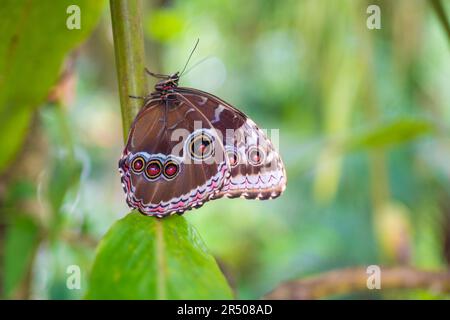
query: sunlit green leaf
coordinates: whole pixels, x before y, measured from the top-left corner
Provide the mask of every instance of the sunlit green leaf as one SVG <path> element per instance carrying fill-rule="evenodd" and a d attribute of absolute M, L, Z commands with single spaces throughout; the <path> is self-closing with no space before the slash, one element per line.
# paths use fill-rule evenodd
<path fill-rule="evenodd" d="M 100 243 L 91 274 L 87 298 L 93 299 L 232 299 L 232 293 L 214 258 L 210 255 L 196 231 L 183 217 L 175 216 L 161 220 L 144 216 L 136 212 L 132 212 L 115 224 L 108 232 Z"/>
<path fill-rule="evenodd" d="M 162 9 L 158 9 L 153 12 L 147 17 L 146 22 L 146 32 L 153 38 L 157 40 L 162 42 L 166 41 L 171 40 L 179 35 L 183 30 L 184 22 L 180 16 L 180 14 L 172 10 Z"/>

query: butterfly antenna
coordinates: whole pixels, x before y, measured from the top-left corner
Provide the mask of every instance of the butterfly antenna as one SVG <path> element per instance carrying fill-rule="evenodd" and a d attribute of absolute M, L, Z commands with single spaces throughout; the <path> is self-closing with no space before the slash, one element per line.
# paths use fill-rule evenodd
<path fill-rule="evenodd" d="M 213 56 L 208 56 L 206 57 L 195 63 L 195 64 L 185 71 L 184 75 L 187 75 L 189 72 L 202 63 L 211 58 L 213 58 Z"/>
<path fill-rule="evenodd" d="M 181 77 L 186 69 L 187 66 L 190 60 L 198 45 L 199 41 L 199 39 L 197 39 L 197 40 L 194 47 L 191 52 L 182 70 L 180 74 L 180 78 Z"/>

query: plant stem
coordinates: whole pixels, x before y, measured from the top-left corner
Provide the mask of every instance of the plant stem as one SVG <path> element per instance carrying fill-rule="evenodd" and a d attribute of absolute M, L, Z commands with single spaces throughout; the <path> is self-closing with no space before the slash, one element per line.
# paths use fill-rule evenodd
<path fill-rule="evenodd" d="M 343 269 L 330 271 L 307 279 L 293 281 L 282 284 L 263 298 L 267 299 L 316 299 L 356 292 L 366 292 L 370 290 L 367 288 L 368 275 L 365 267 L 354 267 Z M 450 292 L 450 271 L 444 271 L 437 272 L 420 270 L 408 267 L 401 267 L 385 268 L 381 267 L 381 289 L 385 290 L 404 289 L 428 289 L 437 293 L 446 293 Z"/>
<path fill-rule="evenodd" d="M 110 0 L 111 17 L 115 51 L 119 90 L 122 116 L 124 140 L 127 139 L 128 132 L 132 122 L 142 105 L 142 100 L 130 98 L 129 96 L 144 96 L 146 93 L 146 88 L 144 40 L 141 15 L 142 9 L 141 0 Z"/>

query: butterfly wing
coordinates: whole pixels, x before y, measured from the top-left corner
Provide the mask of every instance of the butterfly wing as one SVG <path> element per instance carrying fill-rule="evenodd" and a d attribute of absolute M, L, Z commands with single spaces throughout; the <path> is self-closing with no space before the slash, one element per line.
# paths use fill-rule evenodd
<path fill-rule="evenodd" d="M 218 193 L 214 194 L 213 198 L 218 198 L 224 196 L 232 198 L 237 197 L 243 197 L 247 199 L 269 199 L 278 197 L 285 189 L 287 180 L 284 166 L 280 156 L 264 132 L 250 119 L 243 113 L 219 98 L 211 94 L 195 89 L 178 87 L 177 92 L 180 100 L 183 100 L 195 107 L 209 119 L 211 124 L 222 136 L 222 141 L 230 166 L 231 178 L 226 180 Z"/>
<path fill-rule="evenodd" d="M 160 217 L 174 213 L 181 213 L 194 207 L 198 207 L 219 193 L 230 173 L 229 165 L 226 158 L 218 162 L 207 161 L 208 150 L 203 150 L 206 139 L 209 139 L 210 145 L 219 150 L 224 148 L 222 142 L 214 136 L 214 132 L 209 120 L 194 107 L 174 97 L 166 100 L 156 99 L 148 102 L 135 119 L 131 127 L 127 143 L 119 163 L 119 170 L 129 206 L 135 208 L 147 215 L 152 215 Z M 197 152 L 197 146 L 202 147 L 202 152 Z"/>

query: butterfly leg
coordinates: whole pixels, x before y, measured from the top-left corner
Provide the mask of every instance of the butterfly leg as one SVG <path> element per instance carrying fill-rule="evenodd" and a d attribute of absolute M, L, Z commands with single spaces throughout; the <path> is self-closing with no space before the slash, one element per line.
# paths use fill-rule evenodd
<path fill-rule="evenodd" d="M 147 98 L 145 97 L 139 96 L 129 95 L 129 98 L 138 99 L 146 100 L 145 99 Z"/>
<path fill-rule="evenodd" d="M 146 73 L 151 76 L 157 78 L 162 79 L 166 79 L 170 77 L 167 75 L 159 74 L 151 72 L 148 68 L 145 68 Z"/>

